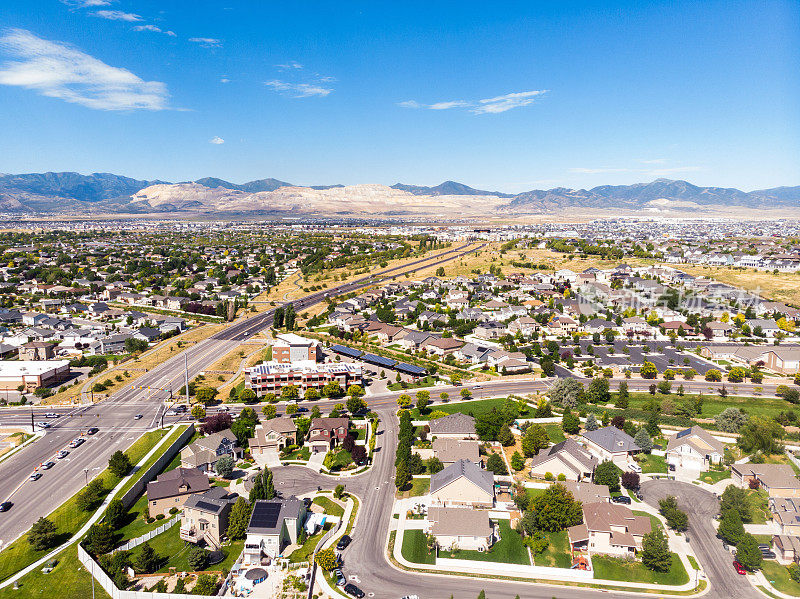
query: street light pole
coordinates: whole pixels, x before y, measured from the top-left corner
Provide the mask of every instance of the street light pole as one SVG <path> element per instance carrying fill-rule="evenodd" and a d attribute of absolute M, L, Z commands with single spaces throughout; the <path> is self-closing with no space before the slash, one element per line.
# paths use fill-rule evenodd
<path fill-rule="evenodd" d="M 89 468 L 84 468 L 85 480 L 85 486 L 88 486 L 88 474 Z"/>

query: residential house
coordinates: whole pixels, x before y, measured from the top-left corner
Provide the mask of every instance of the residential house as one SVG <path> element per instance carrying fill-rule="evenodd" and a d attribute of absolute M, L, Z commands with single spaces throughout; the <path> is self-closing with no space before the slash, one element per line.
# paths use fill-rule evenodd
<path fill-rule="evenodd" d="M 422 347 L 428 354 L 435 355 L 442 357 L 453 353 L 465 344 L 463 341 L 452 338 L 428 338 L 422 345 Z"/>
<path fill-rule="evenodd" d="M 429 421 L 429 436 L 439 438 L 470 439 L 476 439 L 475 418 L 469 415 L 458 412 Z"/>
<path fill-rule="evenodd" d="M 574 499 L 584 504 L 603 502 L 607 503 L 612 501 L 609 489 L 607 485 L 598 485 L 585 480 L 579 482 L 567 480 L 568 481 L 559 481 L 553 484 L 561 484 L 572 494 Z"/>
<path fill-rule="evenodd" d="M 724 444 L 699 426 L 695 426 L 678 432 L 669 439 L 666 452 L 666 462 L 677 467 L 706 472 L 711 464 L 718 464 L 722 462 L 724 455 Z"/>
<path fill-rule="evenodd" d="M 759 487 L 765 489 L 771 497 L 800 497 L 800 482 L 795 475 L 793 469 L 788 464 L 754 464 L 746 463 L 731 465 L 732 481 L 740 487 L 749 487 L 752 481 L 756 481 Z"/>
<path fill-rule="evenodd" d="M 772 540 L 772 546 L 778 562 L 784 565 L 800 562 L 800 537 L 782 534 L 780 535 L 773 535 Z"/>
<path fill-rule="evenodd" d="M 468 550 L 487 551 L 492 545 L 494 534 L 488 511 L 464 508 L 442 507 L 429 507 L 427 515 L 427 532 L 433 536 L 440 548 L 452 550 Z"/>
<path fill-rule="evenodd" d="M 274 449 L 279 451 L 290 445 L 294 445 L 298 444 L 297 435 L 297 428 L 292 418 L 284 417 L 268 419 L 255 427 L 254 437 L 249 440 L 249 448 L 251 455 L 255 456 L 264 454 L 267 449 Z"/>
<path fill-rule="evenodd" d="M 313 453 L 326 452 L 341 444 L 348 433 L 350 423 L 349 418 L 315 418 L 311 423 L 309 430 L 307 443 Z"/>
<path fill-rule="evenodd" d="M 479 441 L 475 439 L 462 439 L 438 436 L 432 440 L 432 445 L 433 456 L 439 459 L 445 467 L 463 459 L 469 460 L 477 464 L 482 464 L 479 449 Z"/>
<path fill-rule="evenodd" d="M 243 455 L 243 450 L 238 445 L 238 441 L 229 428 L 200 438 L 181 450 L 181 467 L 186 468 L 196 468 L 203 472 L 210 473 L 214 471 L 217 461 L 224 456 L 229 456 L 235 460 L 240 459 Z"/>
<path fill-rule="evenodd" d="M 559 443 L 543 450 L 531 458 L 530 471 L 532 477 L 545 478 L 548 473 L 556 478 L 563 474 L 568 481 L 591 480 L 595 468 L 598 463 L 598 459 L 572 439 L 567 439 Z"/>
<path fill-rule="evenodd" d="M 213 550 L 217 550 L 221 548 L 222 539 L 226 534 L 228 527 L 230 511 L 238 496 L 234 493 L 230 493 L 226 487 L 214 487 L 203 493 L 194 494 L 188 497 L 184 504 L 179 533 L 181 540 L 196 544 L 204 543 Z"/>
<path fill-rule="evenodd" d="M 583 504 L 583 524 L 568 528 L 568 534 L 571 550 L 585 550 L 592 554 L 605 554 L 615 556 L 632 558 L 641 549 L 643 536 L 652 530 L 650 516 L 637 516 L 628 508 L 622 505 L 604 502 Z"/>
<path fill-rule="evenodd" d="M 188 497 L 194 494 L 203 493 L 210 489 L 209 477 L 204 473 L 194 468 L 189 469 L 180 467 L 157 476 L 155 481 L 150 481 L 147 485 L 148 512 L 153 516 L 159 513 L 169 514 L 172 508 L 181 509 Z"/>
<path fill-rule="evenodd" d="M 53 343 L 43 342 L 30 342 L 21 346 L 18 353 L 20 360 L 26 360 L 41 361 L 53 359 L 55 356 L 55 346 Z"/>
<path fill-rule="evenodd" d="M 259 500 L 255 502 L 247 529 L 247 534 L 242 558 L 244 566 L 269 565 L 277 558 L 281 556 L 285 548 L 289 545 L 297 543 L 300 532 L 306 516 L 306 509 L 303 502 L 295 497 L 285 499 Z"/>
<path fill-rule="evenodd" d="M 492 472 L 481 469 L 478 465 L 471 461 L 462 459 L 445 468 L 441 471 L 432 475 L 430 482 L 430 499 L 432 505 L 469 507 L 480 507 L 491 508 L 494 504 L 494 476 Z"/>
<path fill-rule="evenodd" d="M 601 461 L 611 461 L 624 469 L 631 455 L 641 452 L 641 448 L 637 445 L 632 437 L 623 431 L 613 426 L 609 426 L 591 431 L 585 431 L 582 435 L 583 441 L 587 449 Z"/>

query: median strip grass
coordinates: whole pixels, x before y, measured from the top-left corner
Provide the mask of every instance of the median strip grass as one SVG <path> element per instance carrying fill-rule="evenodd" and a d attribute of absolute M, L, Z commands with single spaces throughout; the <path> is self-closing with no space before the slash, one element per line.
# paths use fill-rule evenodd
<path fill-rule="evenodd" d="M 77 493 L 54 510 L 47 517 L 56 527 L 58 537 L 53 547 L 66 543 L 90 519 L 95 510 L 83 511 L 78 508 L 76 498 Z M 23 535 L 15 541 L 8 545 L 0 554 L 0 580 L 4 580 L 33 563 L 48 553 L 51 549 L 40 551 L 34 550 L 27 540 L 27 535 Z M 163 428 L 145 433 L 124 452 L 130 457 L 132 463 L 138 463 L 169 431 Z M 105 469 L 96 478 L 102 482 L 104 489 L 103 500 L 122 479 L 113 475 L 109 470 Z M 131 479 L 136 479 L 136 474 Z"/>

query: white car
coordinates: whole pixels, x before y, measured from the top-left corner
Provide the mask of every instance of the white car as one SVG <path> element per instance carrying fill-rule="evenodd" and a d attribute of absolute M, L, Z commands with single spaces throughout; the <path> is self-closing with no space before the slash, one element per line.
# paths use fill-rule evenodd
<path fill-rule="evenodd" d="M 629 470 L 633 472 L 640 473 L 642 472 L 642 467 L 635 463 L 628 463 L 627 467 L 628 469 Z"/>
<path fill-rule="evenodd" d="M 51 427 L 51 426 L 49 423 L 45 422 L 37 422 L 36 425 L 36 427 L 43 429 L 47 429 Z"/>

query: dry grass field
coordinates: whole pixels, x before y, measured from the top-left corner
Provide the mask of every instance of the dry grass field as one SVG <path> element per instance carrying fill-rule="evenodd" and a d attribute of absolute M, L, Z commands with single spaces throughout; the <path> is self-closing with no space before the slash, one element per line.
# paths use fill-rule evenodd
<path fill-rule="evenodd" d="M 678 265 L 679 269 L 695 276 L 702 276 L 758 293 L 762 296 L 775 301 L 780 301 L 795 305 L 800 305 L 800 274 L 792 273 L 775 273 L 750 269 L 741 269 L 684 265 Z"/>

